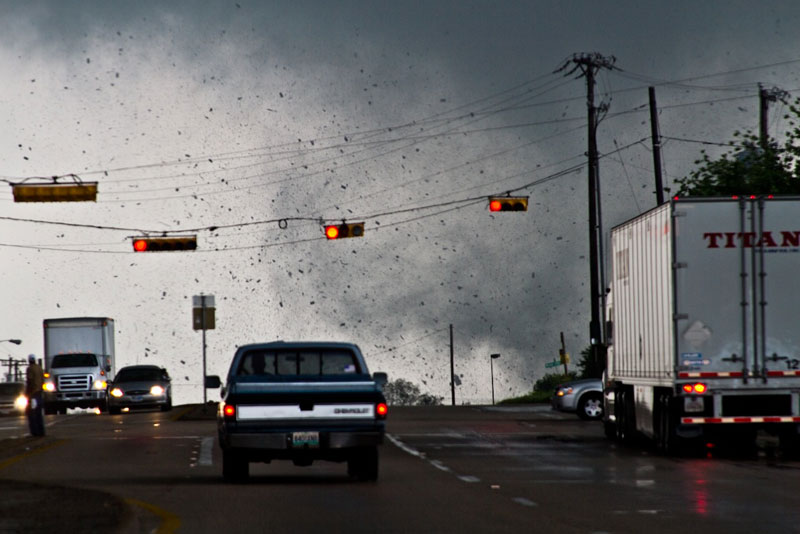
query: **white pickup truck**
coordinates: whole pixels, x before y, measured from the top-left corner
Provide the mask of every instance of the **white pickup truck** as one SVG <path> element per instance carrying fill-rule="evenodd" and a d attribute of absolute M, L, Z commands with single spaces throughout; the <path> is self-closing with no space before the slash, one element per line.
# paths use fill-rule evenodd
<path fill-rule="evenodd" d="M 386 373 L 370 374 L 360 349 L 355 344 L 327 342 L 273 342 L 240 346 L 234 356 L 221 394 L 222 398 L 217 419 L 219 440 L 223 455 L 223 476 L 226 480 L 238 482 L 249 478 L 249 462 L 269 462 L 275 459 L 292 460 L 295 465 L 306 466 L 317 460 L 347 462 L 349 475 L 361 480 L 376 480 L 378 475 L 378 447 L 383 441 L 387 408 L 381 385 L 386 382 Z M 219 377 L 208 376 L 206 387 L 218 387 L 221 383 Z"/>

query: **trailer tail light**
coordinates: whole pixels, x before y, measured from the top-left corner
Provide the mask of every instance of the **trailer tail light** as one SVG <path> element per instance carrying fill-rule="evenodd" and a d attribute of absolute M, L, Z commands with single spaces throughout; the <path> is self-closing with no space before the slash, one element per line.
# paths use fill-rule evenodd
<path fill-rule="evenodd" d="M 693 384 L 684 384 L 682 387 L 683 391 L 688 394 L 703 394 L 707 392 L 707 384 L 698 382 Z"/>
<path fill-rule="evenodd" d="M 375 410 L 377 418 L 381 419 L 385 419 L 387 415 L 388 411 L 388 406 L 384 403 L 378 403 L 375 408 Z"/>
<path fill-rule="evenodd" d="M 235 418 L 236 414 L 236 409 L 235 405 L 231 404 L 223 404 L 222 410 L 225 418 Z"/>

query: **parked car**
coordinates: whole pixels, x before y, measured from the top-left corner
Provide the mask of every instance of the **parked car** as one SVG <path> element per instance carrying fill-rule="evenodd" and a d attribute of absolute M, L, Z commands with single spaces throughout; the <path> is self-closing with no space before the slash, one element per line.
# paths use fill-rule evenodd
<path fill-rule="evenodd" d="M 0 384 L 0 415 L 20 415 L 24 414 L 27 406 L 28 400 L 25 394 L 25 384 L 21 382 L 6 382 Z"/>
<path fill-rule="evenodd" d="M 557 386 L 554 392 L 551 402 L 553 409 L 560 411 L 576 413 L 581 419 L 590 420 L 601 420 L 603 413 L 603 391 L 601 379 L 582 379 L 564 383 Z"/>
<path fill-rule="evenodd" d="M 171 379 L 166 369 L 155 365 L 135 365 L 121 368 L 108 387 L 108 406 L 110 414 L 118 414 L 124 409 L 128 410 L 134 408 L 159 408 L 163 411 L 168 411 L 172 409 L 171 384 Z"/>

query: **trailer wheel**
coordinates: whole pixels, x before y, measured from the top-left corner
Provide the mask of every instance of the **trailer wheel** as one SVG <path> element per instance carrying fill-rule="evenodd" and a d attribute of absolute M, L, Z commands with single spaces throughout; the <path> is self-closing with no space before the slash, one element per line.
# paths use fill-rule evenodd
<path fill-rule="evenodd" d="M 616 398 L 615 407 L 617 423 L 617 434 L 619 441 L 629 445 L 634 442 L 636 430 L 635 425 L 635 420 L 634 405 L 631 398 L 631 391 L 622 389 L 624 390 L 619 391 Z"/>
<path fill-rule="evenodd" d="M 617 429 L 615 424 L 609 421 L 603 421 L 604 428 L 604 432 L 607 439 L 612 440 L 616 440 L 617 436 Z"/>
<path fill-rule="evenodd" d="M 671 415 L 670 408 L 671 396 L 668 394 L 661 394 L 658 399 L 658 409 L 655 416 L 656 417 L 655 426 L 657 430 L 656 443 L 658 449 L 662 454 L 669 455 L 676 453 L 679 439 L 675 434 L 675 430 Z"/>

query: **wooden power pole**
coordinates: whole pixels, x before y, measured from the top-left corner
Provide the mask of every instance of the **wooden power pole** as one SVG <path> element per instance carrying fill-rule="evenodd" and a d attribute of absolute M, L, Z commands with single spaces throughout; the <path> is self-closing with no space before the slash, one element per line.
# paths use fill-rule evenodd
<path fill-rule="evenodd" d="M 605 340 L 603 324 L 605 291 L 600 285 L 600 274 L 602 267 L 600 257 L 602 230 L 599 220 L 600 205 L 598 175 L 598 155 L 596 137 L 598 108 L 594 104 L 595 76 L 603 68 L 612 69 L 616 58 L 612 56 L 608 58 L 596 53 L 576 54 L 555 72 L 565 71 L 566 76 L 579 72 L 578 77 L 585 77 L 587 86 L 588 138 L 588 184 L 589 226 L 591 315 L 590 330 L 591 345 L 593 358 L 598 361 L 605 356 Z"/>

